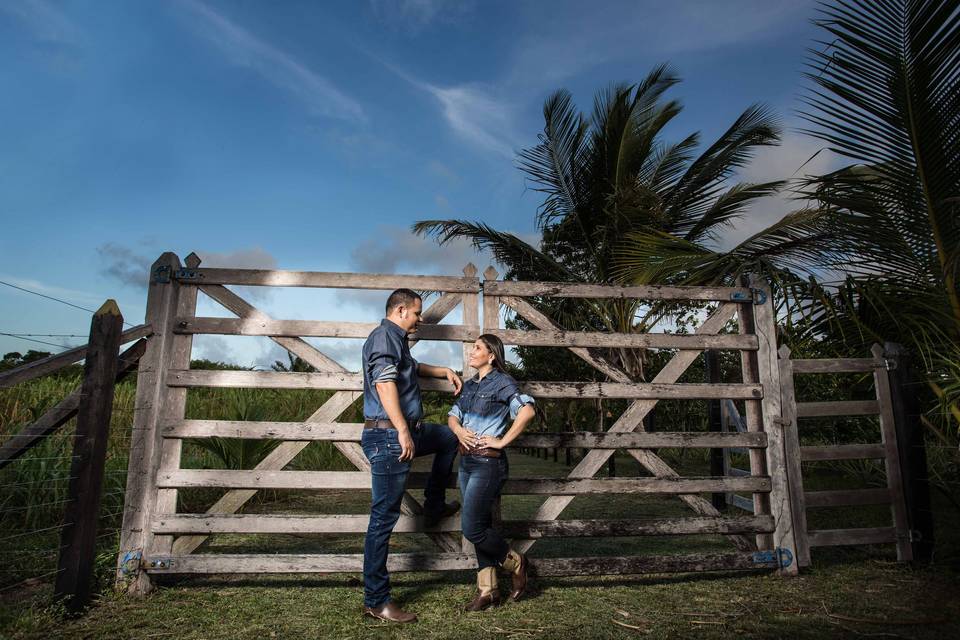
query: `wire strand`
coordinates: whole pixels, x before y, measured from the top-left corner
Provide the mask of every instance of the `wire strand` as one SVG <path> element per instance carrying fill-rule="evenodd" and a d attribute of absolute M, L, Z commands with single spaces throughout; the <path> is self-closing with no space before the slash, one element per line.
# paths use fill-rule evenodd
<path fill-rule="evenodd" d="M 88 308 L 83 307 L 67 301 L 45 294 L 35 291 L 0 280 L 0 284 L 28 293 L 51 300 L 56 301 L 74 308 L 92 313 L 96 313 L 96 311 Z M 129 322 L 124 322 L 125 325 L 131 326 Z"/>

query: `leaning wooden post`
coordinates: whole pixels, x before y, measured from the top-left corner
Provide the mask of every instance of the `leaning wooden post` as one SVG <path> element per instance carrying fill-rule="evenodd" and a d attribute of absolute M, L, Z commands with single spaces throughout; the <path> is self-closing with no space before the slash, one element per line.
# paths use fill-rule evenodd
<path fill-rule="evenodd" d="M 713 384 L 721 383 L 719 360 L 719 353 L 715 350 L 706 350 L 703 355 L 704 361 L 706 382 Z M 721 407 L 722 400 L 707 400 L 708 414 L 708 432 L 722 432 Z M 710 452 L 710 475 L 716 477 L 725 475 L 724 462 L 724 448 L 712 448 Z M 719 492 L 713 492 L 711 499 L 713 506 L 720 511 L 726 507 L 725 493 Z"/>
<path fill-rule="evenodd" d="M 67 502 L 64 518 L 65 525 L 61 535 L 58 572 L 55 584 L 55 597 L 64 599 L 68 610 L 75 613 L 81 610 L 89 603 L 91 582 L 96 550 L 97 526 L 99 515 L 104 468 L 114 396 L 114 387 L 118 366 L 118 353 L 123 325 L 123 318 L 115 301 L 111 299 L 106 301 L 93 316 L 86 357 L 74 442 Z"/>
<path fill-rule="evenodd" d="M 784 344 L 779 351 L 779 361 L 783 426 L 784 430 L 784 447 L 786 454 L 787 478 L 792 509 L 795 537 L 797 549 L 797 562 L 801 568 L 810 565 L 810 548 L 807 530 L 806 507 L 802 476 L 801 453 L 797 415 L 793 362 L 791 358 L 791 350 Z"/>
<path fill-rule="evenodd" d="M 151 540 L 150 519 L 157 493 L 156 472 L 160 456 L 161 440 L 158 428 L 158 413 L 165 384 L 164 380 L 180 286 L 174 276 L 181 266 L 180 260 L 175 254 L 168 252 L 161 255 L 151 267 L 147 299 L 146 322 L 152 325 L 154 332 L 140 361 L 128 466 L 126 490 L 117 569 L 117 587 L 136 595 L 144 595 L 152 589 L 151 581 L 141 562 Z"/>
<path fill-rule="evenodd" d="M 769 495 L 769 512 L 774 518 L 773 550 L 780 565 L 779 575 L 798 575 L 797 553 L 789 487 L 782 411 L 780 373 L 777 358 L 776 331 L 776 320 L 770 288 L 756 277 L 751 277 L 750 282 L 753 295 L 754 328 L 759 342 L 759 348 L 756 355 L 758 377 L 763 390 L 761 405 L 763 430 L 767 433 L 766 465 L 771 484 L 771 491 Z"/>
<path fill-rule="evenodd" d="M 934 545 L 934 525 L 930 499 L 930 492 L 924 434 L 920 420 L 921 410 L 917 391 L 919 382 L 907 351 L 901 344 L 886 342 L 883 351 L 890 388 L 897 442 L 899 450 L 903 489 L 911 539 L 912 557 L 915 562 L 928 563 L 932 561 Z"/>

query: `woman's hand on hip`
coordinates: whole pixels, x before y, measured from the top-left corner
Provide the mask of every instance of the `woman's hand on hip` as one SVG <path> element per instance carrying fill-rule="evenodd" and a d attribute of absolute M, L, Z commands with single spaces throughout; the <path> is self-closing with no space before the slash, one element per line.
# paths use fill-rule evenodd
<path fill-rule="evenodd" d="M 498 449 L 503 449 L 506 445 L 502 439 L 497 437 L 488 436 L 484 436 L 479 439 L 479 445 L 484 448 Z"/>
<path fill-rule="evenodd" d="M 476 433 L 464 427 L 461 427 L 455 430 L 455 435 L 462 446 L 468 449 L 473 449 L 477 447 L 480 439 Z"/>

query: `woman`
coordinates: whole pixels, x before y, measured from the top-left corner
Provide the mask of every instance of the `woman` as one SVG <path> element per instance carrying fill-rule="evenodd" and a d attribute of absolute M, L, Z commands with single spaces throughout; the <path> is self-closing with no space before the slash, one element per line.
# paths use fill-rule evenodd
<path fill-rule="evenodd" d="M 465 382 L 459 398 L 449 412 L 448 425 L 459 440 L 461 457 L 459 479 L 463 502 L 461 517 L 463 534 L 474 545 L 478 561 L 477 594 L 464 608 L 468 611 L 479 611 L 501 603 L 497 580 L 497 566 L 502 567 L 512 574 L 512 588 L 508 598 L 517 601 L 524 592 L 527 580 L 527 558 L 511 549 L 503 537 L 493 526 L 492 508 L 507 477 L 508 465 L 505 449 L 524 429 L 535 415 L 533 398 L 521 392 L 515 380 L 505 372 L 504 344 L 495 335 L 485 334 L 476 339 L 469 358 L 469 365 L 477 370 L 477 376 Z"/>

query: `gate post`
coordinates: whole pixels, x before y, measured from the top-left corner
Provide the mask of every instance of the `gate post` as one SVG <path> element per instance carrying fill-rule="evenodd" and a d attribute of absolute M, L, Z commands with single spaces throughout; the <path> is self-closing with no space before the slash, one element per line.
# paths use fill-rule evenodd
<path fill-rule="evenodd" d="M 104 468 L 114 397 L 114 388 L 118 365 L 117 353 L 123 328 L 123 318 L 115 301 L 111 299 L 106 301 L 93 316 L 84 368 L 70 473 L 69 500 L 64 515 L 65 527 L 61 534 L 57 576 L 55 584 L 55 597 L 66 599 L 66 608 L 73 613 L 79 612 L 89 603 L 91 581 L 96 551 L 97 525 L 99 515 Z"/>
<path fill-rule="evenodd" d="M 906 349 L 901 344 L 886 342 L 882 354 L 888 363 L 887 370 L 900 463 L 900 467 L 913 562 L 932 562 L 934 543 L 934 526 L 931 506 L 926 453 L 923 429 L 919 419 L 921 412 L 916 387 L 919 382 Z"/>
<path fill-rule="evenodd" d="M 758 379 L 762 387 L 761 413 L 763 429 L 767 433 L 766 466 L 771 482 L 769 505 L 776 527 L 773 536 L 773 551 L 777 554 L 780 564 L 779 575 L 798 575 L 798 563 L 790 493 L 787 478 L 787 468 L 784 427 L 782 416 L 781 385 L 776 342 L 776 320 L 771 291 L 767 284 L 754 276 L 750 276 L 750 284 L 753 294 L 753 308 L 754 330 L 759 342 L 759 348 L 756 355 Z"/>
<path fill-rule="evenodd" d="M 157 425 L 167 363 L 180 288 L 174 275 L 181 266 L 179 258 L 173 252 L 165 252 L 151 266 L 146 309 L 146 322 L 152 325 L 153 335 L 148 339 L 145 353 L 140 360 L 127 477 L 116 580 L 116 587 L 137 595 L 144 595 L 153 589 L 151 580 L 141 565 L 150 537 L 150 517 L 157 494 L 156 471 L 160 456 L 161 444 Z"/>

